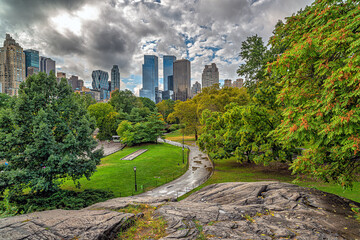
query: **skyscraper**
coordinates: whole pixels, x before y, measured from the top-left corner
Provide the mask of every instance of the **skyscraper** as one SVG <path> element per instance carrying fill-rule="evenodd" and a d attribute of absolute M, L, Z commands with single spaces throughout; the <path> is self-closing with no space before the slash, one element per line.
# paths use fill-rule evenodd
<path fill-rule="evenodd" d="M 39 51 L 31 49 L 26 49 L 28 50 L 24 50 L 25 56 L 26 78 L 27 77 L 35 73 L 39 72 Z"/>
<path fill-rule="evenodd" d="M 158 57 L 153 55 L 144 55 L 144 63 L 142 66 L 142 83 L 143 87 L 140 91 L 140 97 L 146 97 L 150 99 L 155 102 L 155 89 L 158 88 Z"/>
<path fill-rule="evenodd" d="M 205 65 L 205 67 L 202 74 L 202 88 L 209 87 L 215 84 L 218 84 L 219 82 L 219 73 L 218 68 L 217 68 L 215 63 L 210 64 L 212 65 Z"/>
<path fill-rule="evenodd" d="M 163 74 L 164 88 L 163 90 L 165 91 L 169 90 L 173 90 L 173 88 L 169 88 L 169 76 L 172 76 L 173 74 L 173 64 L 175 60 L 176 62 L 176 57 L 174 56 L 164 55 L 163 58 Z"/>
<path fill-rule="evenodd" d="M 189 98 L 190 98 L 191 80 L 191 66 L 190 61 L 185 59 L 180 59 L 182 60 L 176 60 L 174 63 L 173 73 L 174 95 L 174 100 L 178 100 L 185 101 Z"/>
<path fill-rule="evenodd" d="M 201 92 L 201 85 L 197 80 L 193 85 L 191 89 L 191 91 L 192 97 L 193 97 L 199 93 Z"/>
<path fill-rule="evenodd" d="M 0 92 L 5 93 L 11 96 L 17 95 L 20 83 L 25 80 L 25 72 L 26 74 L 25 65 L 25 55 L 21 46 L 8 34 L 6 34 L 6 39 L 5 39 L 3 47 L 0 48 L 0 79 L 1 87 Z"/>
<path fill-rule="evenodd" d="M 105 100 L 110 98 L 110 93 L 108 79 L 109 77 L 107 72 L 100 70 L 94 70 L 92 73 L 92 80 L 93 78 L 92 84 L 92 88 L 95 90 L 99 90 L 100 92 L 100 98 L 101 100 Z"/>
<path fill-rule="evenodd" d="M 56 62 L 50 58 L 45 57 L 41 56 L 40 57 L 40 70 L 41 72 L 45 72 L 48 76 L 52 70 L 53 71 L 55 75 L 56 63 Z"/>
<path fill-rule="evenodd" d="M 232 80 L 230 79 L 225 79 L 224 82 L 224 87 L 232 87 Z"/>
<path fill-rule="evenodd" d="M 120 90 L 120 74 L 118 65 L 113 65 L 113 67 L 111 71 L 111 87 L 110 91 L 114 91 L 116 89 Z"/>
<path fill-rule="evenodd" d="M 233 82 L 233 87 L 240 88 L 244 87 L 243 86 L 243 79 L 241 78 L 238 79 L 237 78 L 235 82 Z"/>

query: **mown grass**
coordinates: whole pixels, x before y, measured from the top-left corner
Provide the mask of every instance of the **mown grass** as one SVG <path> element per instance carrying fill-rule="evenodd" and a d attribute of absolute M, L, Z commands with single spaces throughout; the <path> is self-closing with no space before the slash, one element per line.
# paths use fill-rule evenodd
<path fill-rule="evenodd" d="M 103 158 L 96 171 L 89 182 L 86 178 L 80 179 L 81 188 L 77 189 L 72 181 L 67 181 L 62 185 L 62 189 L 78 191 L 82 191 L 86 189 L 95 189 L 112 191 L 115 197 L 123 197 L 138 194 L 156 187 L 171 181 L 186 172 L 186 163 L 182 165 L 182 148 L 166 144 L 149 144 L 133 147 L 128 147 L 118 152 Z M 148 149 L 148 151 L 131 161 L 119 160 L 129 154 L 134 152 L 140 149 Z M 136 176 L 138 191 L 134 192 L 135 184 L 133 166 L 137 167 Z M 185 153 L 185 159 L 187 162 L 187 153 Z"/>
<path fill-rule="evenodd" d="M 181 130 L 176 130 L 176 131 L 169 133 L 165 135 L 166 140 L 169 140 L 177 142 L 182 143 L 183 139 L 183 135 Z M 184 143 L 189 145 L 193 145 L 193 144 L 195 140 L 195 135 L 193 134 L 185 134 L 184 137 Z"/>
<path fill-rule="evenodd" d="M 232 182 L 246 182 L 269 181 L 277 181 L 291 183 L 297 178 L 291 174 L 286 165 L 282 164 L 272 164 L 269 166 L 250 164 L 241 164 L 234 158 L 230 158 L 232 159 L 214 160 L 215 170 L 211 178 L 207 182 L 177 199 L 180 200 L 184 199 L 192 193 L 197 191 L 206 186 L 217 183 Z M 319 190 L 330 193 L 350 199 L 357 202 L 360 202 L 360 182 L 355 182 L 352 189 L 344 189 L 340 186 L 332 183 L 328 183 L 318 182 L 310 179 L 306 179 L 296 183 L 296 184 L 300 186 L 319 189 Z"/>

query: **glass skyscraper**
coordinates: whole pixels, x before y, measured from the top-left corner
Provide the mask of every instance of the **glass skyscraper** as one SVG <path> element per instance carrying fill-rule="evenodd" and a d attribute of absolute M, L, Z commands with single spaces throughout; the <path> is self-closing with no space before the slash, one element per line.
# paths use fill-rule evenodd
<path fill-rule="evenodd" d="M 26 49 L 28 50 L 24 50 L 25 56 L 25 65 L 26 77 L 35 73 L 39 72 L 39 51 L 31 49 Z"/>
<path fill-rule="evenodd" d="M 100 70 L 94 70 L 92 73 L 92 80 L 93 78 L 92 84 L 92 88 L 95 90 L 99 90 L 100 92 L 100 98 L 101 100 L 105 100 L 110 98 L 110 92 L 108 80 L 109 77 L 107 72 Z"/>
<path fill-rule="evenodd" d="M 164 87 L 164 91 L 170 90 L 174 90 L 172 89 L 169 83 L 169 76 L 173 76 L 173 64 L 175 60 L 176 62 L 176 57 L 174 56 L 164 55 L 163 58 L 163 75 Z"/>
<path fill-rule="evenodd" d="M 183 59 L 182 60 L 178 60 L 174 62 L 174 75 L 173 79 L 174 89 L 174 100 L 186 101 L 186 100 L 190 98 L 191 80 L 191 64 L 189 60 Z"/>
<path fill-rule="evenodd" d="M 155 89 L 158 88 L 158 57 L 154 55 L 144 55 L 144 63 L 142 66 L 142 83 L 143 87 L 140 91 L 140 97 L 146 97 L 150 99 L 155 102 Z"/>
<path fill-rule="evenodd" d="M 114 91 L 116 89 L 120 90 L 120 74 L 118 65 L 113 65 L 113 67 L 111 71 L 111 87 L 110 91 Z"/>

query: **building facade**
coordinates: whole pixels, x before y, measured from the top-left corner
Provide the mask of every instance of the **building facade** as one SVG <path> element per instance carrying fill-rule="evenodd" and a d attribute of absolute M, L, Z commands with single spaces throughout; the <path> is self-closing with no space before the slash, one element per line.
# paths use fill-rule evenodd
<path fill-rule="evenodd" d="M 50 58 L 45 57 L 41 56 L 40 57 L 40 71 L 46 73 L 48 76 L 52 70 L 55 75 L 56 69 L 56 62 Z"/>
<path fill-rule="evenodd" d="M 38 73 L 39 71 L 39 51 L 31 49 L 26 49 L 28 50 L 24 50 L 25 56 L 25 63 L 26 73 L 26 77 L 30 76 L 35 73 Z"/>
<path fill-rule="evenodd" d="M 201 92 L 201 85 L 197 80 L 193 85 L 191 89 L 191 93 L 192 97 L 193 97 L 199 93 Z"/>
<path fill-rule="evenodd" d="M 57 82 L 59 83 L 63 77 L 64 78 L 66 79 L 66 73 L 62 72 L 57 72 L 56 77 L 57 75 Z"/>
<path fill-rule="evenodd" d="M 191 66 L 190 61 L 185 59 L 180 59 L 182 60 L 176 60 L 174 63 L 173 73 L 174 95 L 174 100 L 186 101 L 186 100 L 190 98 L 191 82 Z"/>
<path fill-rule="evenodd" d="M 233 87 L 242 88 L 243 86 L 243 79 L 241 78 L 238 79 L 237 78 L 235 82 L 233 82 Z"/>
<path fill-rule="evenodd" d="M 100 100 L 106 100 L 110 98 L 110 93 L 108 79 L 109 77 L 107 72 L 100 70 L 94 70 L 92 73 L 92 86 L 93 90 L 101 91 L 100 92 Z"/>
<path fill-rule="evenodd" d="M 0 49 L 0 81 L 1 87 L 0 92 L 5 93 L 11 96 L 18 95 L 18 91 L 20 83 L 25 80 L 26 73 L 25 60 L 25 55 L 21 46 L 8 34 L 6 34 L 6 38 L 3 45 Z"/>
<path fill-rule="evenodd" d="M 144 63 L 142 66 L 142 89 L 140 89 L 140 97 L 145 97 L 150 99 L 154 102 L 156 102 L 156 98 L 155 89 L 158 88 L 158 57 L 153 55 L 144 55 Z"/>
<path fill-rule="evenodd" d="M 205 67 L 202 74 L 202 88 L 210 87 L 211 86 L 219 83 L 219 72 L 217 67 L 215 63 L 210 64 L 212 65 L 205 65 Z"/>
<path fill-rule="evenodd" d="M 84 85 L 84 81 L 78 78 L 78 76 L 72 75 L 68 80 L 69 85 L 71 86 L 73 91 L 80 90 L 81 90 Z"/>
<path fill-rule="evenodd" d="M 113 65 L 113 68 L 111 70 L 111 87 L 110 91 L 113 91 L 117 89 L 120 90 L 120 73 L 118 65 Z"/>
<path fill-rule="evenodd" d="M 224 82 L 224 87 L 232 87 L 232 80 L 228 79 L 225 79 Z"/>
<path fill-rule="evenodd" d="M 170 75 L 172 78 L 173 74 L 173 64 L 175 60 L 176 62 L 176 58 L 175 56 L 165 55 L 163 57 L 163 75 L 164 87 L 164 91 L 171 90 L 173 90 L 173 86 L 172 89 L 169 83 L 169 79 Z"/>

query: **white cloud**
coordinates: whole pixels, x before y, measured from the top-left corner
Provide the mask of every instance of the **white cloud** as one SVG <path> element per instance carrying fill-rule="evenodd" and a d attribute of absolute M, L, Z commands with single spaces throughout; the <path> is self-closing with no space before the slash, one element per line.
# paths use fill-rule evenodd
<path fill-rule="evenodd" d="M 242 42 L 249 36 L 257 34 L 267 42 L 278 19 L 283 19 L 309 4 L 311 0 L 211 0 L 186 0 L 182 1 L 162 0 L 160 4 L 151 0 L 141 1 L 127 0 L 107 1 L 83 0 L 73 1 L 63 0 L 42 2 L 37 0 L 27 0 L 25 5 L 19 5 L 18 1 L 12 1 L 0 0 L 0 19 L 4 19 L 0 24 L 0 36 L 5 36 L 5 30 L 13 35 L 24 48 L 31 48 L 40 50 L 41 54 L 64 61 L 57 66 L 71 74 L 77 74 L 89 84 L 92 70 L 101 69 L 109 72 L 113 64 L 119 65 L 122 78 L 132 75 L 141 75 L 141 68 L 144 54 L 169 55 L 175 55 L 177 59 L 188 58 L 193 59 L 191 64 L 193 82 L 201 80 L 201 76 L 204 65 L 213 62 L 217 63 L 220 73 L 220 79 L 228 78 L 233 79 L 237 78 L 236 70 L 241 62 L 238 56 Z M 137 94 L 142 85 L 134 82 L 127 81 L 121 85 L 129 88 Z M 162 78 L 162 60 L 159 56 L 159 78 Z"/>

